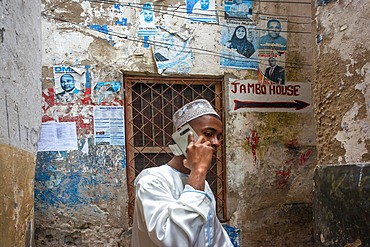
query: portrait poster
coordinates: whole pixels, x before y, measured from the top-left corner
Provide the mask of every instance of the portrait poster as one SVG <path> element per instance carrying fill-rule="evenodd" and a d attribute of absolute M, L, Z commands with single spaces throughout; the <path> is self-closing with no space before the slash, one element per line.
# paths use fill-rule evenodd
<path fill-rule="evenodd" d="M 283 51 L 287 50 L 287 18 L 282 18 L 267 16 L 260 16 L 259 23 L 259 28 L 260 32 L 259 36 L 259 49 L 276 50 Z"/>
<path fill-rule="evenodd" d="M 215 0 L 186 0 L 186 12 L 191 23 L 192 22 L 197 22 L 216 23 L 217 21 L 216 11 L 215 4 Z"/>
<path fill-rule="evenodd" d="M 189 39 L 185 39 L 181 36 L 177 34 L 171 33 L 165 30 L 160 30 L 154 38 L 154 44 L 152 47 L 152 49 L 159 74 L 188 74 L 190 69 L 192 66 L 192 51 L 189 45 Z"/>
<path fill-rule="evenodd" d="M 138 31 L 137 35 L 140 36 L 154 36 L 156 33 L 156 28 L 155 23 L 156 23 L 155 19 L 155 15 L 153 7 L 153 5 L 151 2 L 147 2 L 145 3 L 144 3 L 139 14 L 139 20 Z"/>
<path fill-rule="evenodd" d="M 221 45 L 222 45 L 220 53 L 220 67 L 226 67 L 240 69 L 258 70 L 258 32 L 255 25 L 250 23 L 242 22 L 233 20 L 225 22 L 222 26 L 221 35 Z"/>
<path fill-rule="evenodd" d="M 225 19 L 237 19 L 247 21 L 252 21 L 252 0 L 225 0 L 224 5 Z"/>
<path fill-rule="evenodd" d="M 280 51 L 272 50 L 260 50 L 258 55 L 259 59 L 258 76 L 258 83 L 272 84 L 271 83 L 275 84 L 286 85 L 286 80 L 285 57 L 285 53 Z"/>
<path fill-rule="evenodd" d="M 121 104 L 120 101 L 122 100 L 121 97 L 120 93 L 121 89 L 121 82 L 117 81 L 113 81 L 109 82 L 97 82 L 94 87 L 93 90 L 93 101 L 100 105 L 103 104 L 111 104 L 116 105 L 115 103 Z"/>
<path fill-rule="evenodd" d="M 55 102 L 63 104 L 74 102 L 77 98 L 81 98 L 83 96 L 83 92 L 87 81 L 89 77 L 88 78 L 87 66 L 70 66 L 58 65 L 53 67 L 54 75 L 54 80 Z"/>

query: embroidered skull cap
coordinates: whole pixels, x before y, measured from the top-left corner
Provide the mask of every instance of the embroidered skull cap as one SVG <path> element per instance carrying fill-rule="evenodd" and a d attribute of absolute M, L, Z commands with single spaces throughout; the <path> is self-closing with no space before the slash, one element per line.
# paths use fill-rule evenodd
<path fill-rule="evenodd" d="M 186 104 L 176 111 L 173 116 L 173 122 L 176 129 L 176 130 L 180 128 L 187 123 L 194 119 L 204 115 L 214 115 L 220 118 L 218 114 L 207 100 L 203 99 L 198 99 Z"/>

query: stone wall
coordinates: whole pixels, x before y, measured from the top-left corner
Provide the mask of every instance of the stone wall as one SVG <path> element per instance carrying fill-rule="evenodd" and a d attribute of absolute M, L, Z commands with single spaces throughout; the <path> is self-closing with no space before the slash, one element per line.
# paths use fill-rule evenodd
<path fill-rule="evenodd" d="M 264 62 L 256 53 L 247 62 L 233 51 L 227 50 L 237 58 L 231 61 L 224 52 L 226 44 L 228 27 L 239 25 L 240 21 L 230 20 L 226 23 L 223 2 L 216 1 L 216 16 L 205 17 L 210 23 L 193 21 L 193 15 L 187 13 L 185 1 L 165 1 L 160 4 L 153 2 L 156 31 L 162 35 L 153 37 L 150 28 L 140 28 L 142 2 L 132 3 L 104 3 L 100 1 L 70 1 L 62 4 L 58 1 L 44 1 L 43 6 L 43 121 L 75 122 L 77 128 L 78 150 L 39 152 L 36 171 L 36 229 L 35 239 L 37 246 L 49 246 L 66 243 L 82 246 L 97 243 L 103 246 L 127 245 L 130 238 L 127 214 L 127 200 L 125 146 L 97 146 L 93 140 L 93 105 L 123 106 L 125 100 L 123 90 L 116 94 L 114 98 L 106 102 L 94 97 L 94 87 L 99 83 L 122 82 L 122 73 L 146 76 L 154 75 L 186 77 L 224 77 L 226 145 L 226 171 L 228 219 L 230 225 L 241 230 L 242 246 L 310 246 L 312 242 L 312 181 L 316 158 L 315 124 L 311 105 L 303 111 L 298 110 L 234 111 L 231 105 L 230 86 L 233 81 L 251 80 L 255 84 L 260 76 L 256 67 Z M 312 82 L 312 64 L 311 3 L 273 3 L 254 1 L 248 26 L 256 25 L 247 32 L 252 34 L 266 32 L 266 26 L 259 26 L 261 15 L 285 19 L 284 35 L 288 40 L 287 49 L 278 54 L 286 58 L 279 61 L 285 66 L 287 84 L 308 85 Z M 60 68 L 66 70 L 72 68 L 84 73 L 82 77 L 87 86 L 69 103 L 57 97 L 59 75 L 55 72 Z M 170 56 L 172 52 L 184 55 L 182 63 L 167 64 L 158 56 L 159 51 Z M 258 36 L 253 36 L 250 40 L 258 50 Z M 303 92 L 311 102 L 311 90 Z M 145 31 L 149 38 L 140 35 Z M 271 101 L 265 94 L 264 100 Z M 192 56 L 186 56 L 190 49 Z"/>
<path fill-rule="evenodd" d="M 35 167 L 35 161 L 41 123 L 41 85 L 40 81 L 41 75 L 41 22 L 40 17 L 41 5 L 40 1 L 11 1 L 5 0 L 0 2 L 0 52 L 1 56 L 0 63 L 1 68 L 0 77 L 1 84 L 0 95 L 0 168 L 1 172 L 0 179 L 0 242 L 2 246 L 31 246 L 34 226 L 34 200 L 33 195 Z"/>

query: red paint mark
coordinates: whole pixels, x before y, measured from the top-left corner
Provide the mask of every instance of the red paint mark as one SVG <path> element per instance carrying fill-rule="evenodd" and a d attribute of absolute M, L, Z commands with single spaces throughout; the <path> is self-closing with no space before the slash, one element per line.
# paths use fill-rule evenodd
<path fill-rule="evenodd" d="M 301 153 L 300 160 L 300 166 L 304 166 L 305 165 L 307 161 L 310 157 L 313 152 L 313 150 L 307 150 L 307 151 L 302 154 Z"/>
<path fill-rule="evenodd" d="M 54 121 L 54 118 L 51 117 L 46 115 L 43 115 L 42 118 L 42 122 Z"/>
<path fill-rule="evenodd" d="M 44 90 L 43 89 L 42 95 L 43 99 L 42 108 L 44 112 L 51 107 L 54 106 L 55 101 L 54 100 L 54 88 L 48 88 Z"/>
<path fill-rule="evenodd" d="M 275 171 L 276 175 L 276 184 L 278 188 L 283 189 L 281 188 L 286 188 L 288 185 L 289 180 L 291 173 L 290 171 L 286 171 L 278 170 L 279 171 Z"/>
<path fill-rule="evenodd" d="M 251 145 L 252 150 L 252 154 L 255 162 L 257 160 L 256 153 L 256 148 L 259 141 L 259 138 L 257 133 L 256 130 L 252 130 L 252 132 L 251 136 L 247 137 L 248 145 Z"/>

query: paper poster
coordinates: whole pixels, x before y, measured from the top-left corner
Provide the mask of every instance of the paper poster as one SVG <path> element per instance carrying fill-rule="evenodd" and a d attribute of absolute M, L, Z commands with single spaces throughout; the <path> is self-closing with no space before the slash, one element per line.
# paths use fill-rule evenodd
<path fill-rule="evenodd" d="M 123 106 L 98 106 L 94 108 L 94 144 L 109 145 L 125 145 L 124 122 L 124 111 Z"/>
<path fill-rule="evenodd" d="M 259 58 L 258 81 L 260 83 L 273 83 L 283 85 L 285 85 L 286 81 L 285 57 L 285 53 L 272 50 L 259 50 Z"/>
<path fill-rule="evenodd" d="M 155 37 L 155 43 L 152 47 L 159 75 L 163 73 L 168 74 L 174 73 L 178 74 L 188 74 L 190 69 L 192 66 L 192 52 L 189 46 L 189 40 L 179 35 L 169 32 L 165 30 L 160 30 Z"/>
<path fill-rule="evenodd" d="M 85 85 L 87 81 L 88 75 L 86 75 L 86 70 L 85 66 L 67 66 L 59 65 L 54 67 L 54 80 L 55 84 L 54 88 L 55 92 L 55 102 L 64 104 L 67 103 L 74 102 L 77 98 L 81 98 L 83 96 L 83 92 Z"/>
<path fill-rule="evenodd" d="M 252 21 L 252 0 L 226 0 L 224 3 L 225 19 L 238 19 L 248 21 Z"/>
<path fill-rule="evenodd" d="M 40 135 L 40 138 L 38 146 L 38 151 L 61 151 L 78 150 L 76 124 L 75 122 L 47 122 L 42 124 Z"/>
<path fill-rule="evenodd" d="M 229 67 L 239 69 L 250 69 L 257 70 L 258 66 L 258 32 L 255 25 L 243 22 L 233 21 L 229 21 L 224 23 L 222 27 L 221 38 L 221 44 L 222 46 L 220 54 L 220 67 Z"/>
<path fill-rule="evenodd" d="M 119 101 L 120 97 L 119 93 L 121 89 L 121 82 L 117 81 L 112 81 L 114 82 L 97 82 L 94 87 L 93 92 L 93 96 L 94 102 L 95 102 L 100 105 L 101 104 L 105 102 L 106 103 L 111 103 L 115 101 Z"/>
<path fill-rule="evenodd" d="M 192 22 L 198 22 L 215 23 L 217 22 L 216 15 L 215 4 L 215 0 L 186 0 L 186 11 L 188 15 L 189 20 Z"/>
<path fill-rule="evenodd" d="M 261 16 L 259 23 L 260 34 L 259 43 L 259 49 L 278 50 L 283 51 L 287 50 L 287 18 L 281 18 L 266 16 Z"/>
<path fill-rule="evenodd" d="M 142 7 L 141 11 L 139 15 L 138 35 L 139 36 L 153 36 L 156 34 L 155 17 L 153 9 L 153 6 L 151 2 L 146 2 Z"/>

